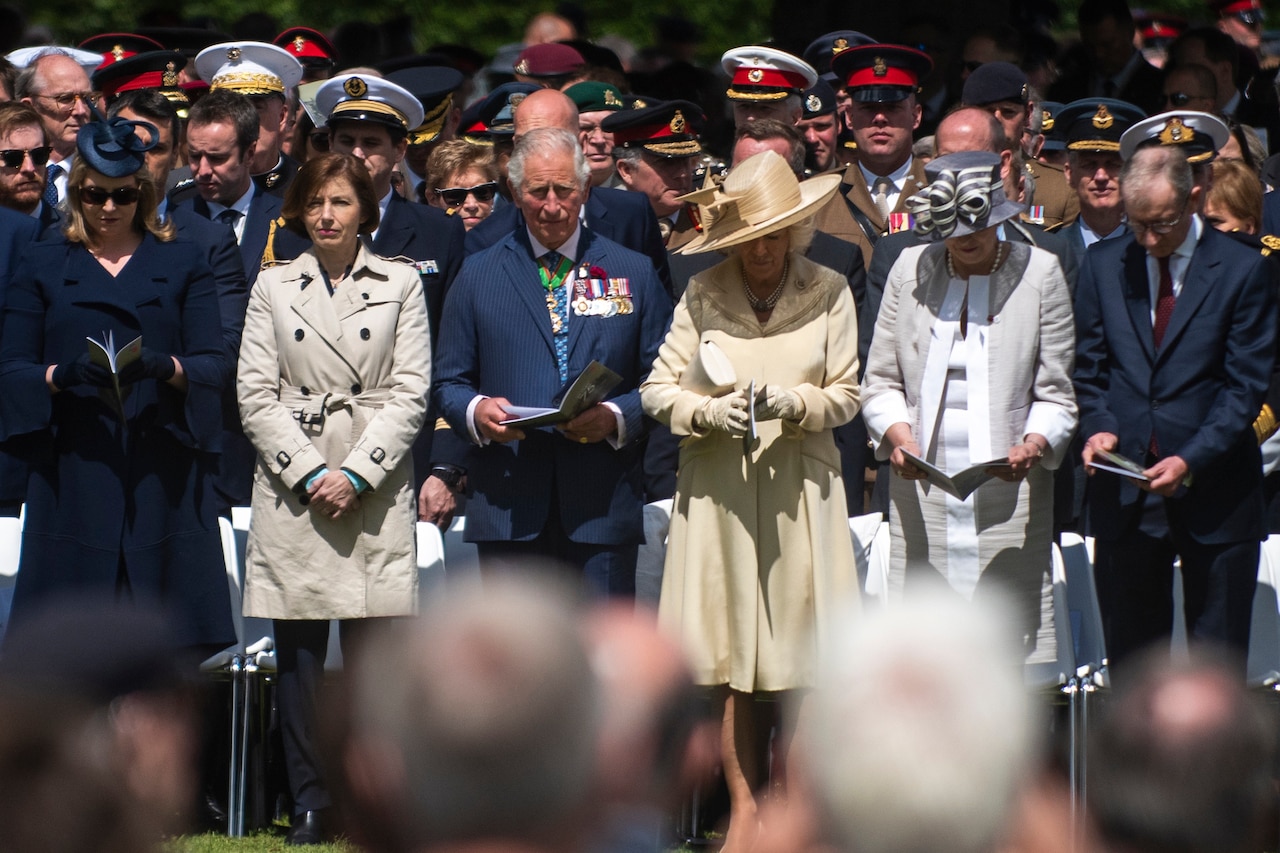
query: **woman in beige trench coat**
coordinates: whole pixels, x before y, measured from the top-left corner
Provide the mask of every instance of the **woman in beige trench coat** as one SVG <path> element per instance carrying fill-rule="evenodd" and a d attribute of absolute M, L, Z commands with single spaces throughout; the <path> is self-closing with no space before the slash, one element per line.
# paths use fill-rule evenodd
<path fill-rule="evenodd" d="M 340 620 L 344 653 L 367 619 L 413 614 L 416 604 L 415 506 L 410 448 L 425 418 L 430 369 L 427 317 L 420 279 L 412 267 L 372 255 L 358 237 L 377 227 L 378 203 L 365 165 L 351 156 L 333 154 L 308 161 L 296 176 L 283 209 L 287 227 L 307 232 L 314 247 L 292 263 L 260 273 L 247 310 L 239 362 L 239 399 L 244 430 L 258 452 L 246 564 L 244 614 L 273 618 L 279 663 L 278 697 L 287 771 L 295 805 L 291 844 L 318 841 L 324 834 L 323 813 L 330 805 L 311 742 L 316 687 L 323 671 L 330 619 Z"/>
<path fill-rule="evenodd" d="M 800 185 L 782 158 L 768 151 L 735 165 L 722 186 L 691 195 L 702 207 L 705 231 L 682 251 L 695 252 L 731 247 L 731 257 L 690 281 L 651 373 L 640 391 L 645 410 L 683 437 L 659 611 L 660 625 L 683 642 L 698 683 L 723 690 L 722 755 L 732 803 L 726 851 L 749 848 L 757 825 L 756 791 L 768 777 L 765 756 L 775 703 L 757 704 L 757 695 L 787 692 L 796 703 L 813 683 L 818 648 L 838 605 L 857 595 L 857 578 L 833 428 L 848 422 L 858 411 L 856 312 L 847 280 L 802 255 L 812 232 L 808 217 L 834 193 L 838 180 L 820 176 Z M 772 750 L 776 762 L 783 757 L 792 735 L 784 724 Z M 753 406 L 758 438 L 749 440 L 748 406 Z M 757 396 L 747 400 L 754 379 Z"/>

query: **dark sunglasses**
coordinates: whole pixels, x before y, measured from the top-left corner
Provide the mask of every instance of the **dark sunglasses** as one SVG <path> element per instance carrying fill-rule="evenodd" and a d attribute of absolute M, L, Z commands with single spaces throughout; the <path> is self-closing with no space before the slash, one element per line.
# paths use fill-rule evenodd
<path fill-rule="evenodd" d="M 40 168 L 48 163 L 52 149 L 50 145 L 29 149 L 6 149 L 0 150 L 0 160 L 6 168 L 16 169 L 21 167 L 25 159 L 29 155 L 34 165 Z"/>
<path fill-rule="evenodd" d="M 118 187 L 110 191 L 94 186 L 80 186 L 79 195 L 82 202 L 94 206 L 100 206 L 105 204 L 109 198 L 118 206 L 125 206 L 134 204 L 138 202 L 140 195 L 139 189 L 135 187 Z"/>
<path fill-rule="evenodd" d="M 1184 107 L 1199 96 L 1178 92 L 1166 95 L 1166 102 L 1175 107 Z"/>
<path fill-rule="evenodd" d="M 479 203 L 486 203 L 492 200 L 497 190 L 497 182 L 489 182 L 468 188 L 453 188 L 435 189 L 434 191 L 449 207 L 459 207 L 464 204 L 468 195 L 473 195 Z"/>
<path fill-rule="evenodd" d="M 328 152 L 330 149 L 330 135 L 328 129 L 311 132 L 309 141 L 311 146 L 318 152 Z"/>
<path fill-rule="evenodd" d="M 1263 12 L 1259 10 L 1247 10 L 1234 13 L 1235 17 L 1247 26 L 1257 26 L 1262 24 L 1265 20 L 1265 16 Z"/>

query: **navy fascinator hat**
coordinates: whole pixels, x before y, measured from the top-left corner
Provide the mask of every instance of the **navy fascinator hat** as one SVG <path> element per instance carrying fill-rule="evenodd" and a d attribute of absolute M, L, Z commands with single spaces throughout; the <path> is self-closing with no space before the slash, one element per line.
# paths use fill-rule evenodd
<path fill-rule="evenodd" d="M 148 122 L 127 120 L 117 117 L 107 119 L 97 115 L 95 120 L 82 126 L 77 133 L 77 150 L 88 167 L 107 177 L 120 178 L 135 174 L 145 165 L 144 153 L 155 146 L 158 136 L 158 129 Z M 135 132 L 140 127 L 148 131 L 149 136 L 146 141 Z"/>

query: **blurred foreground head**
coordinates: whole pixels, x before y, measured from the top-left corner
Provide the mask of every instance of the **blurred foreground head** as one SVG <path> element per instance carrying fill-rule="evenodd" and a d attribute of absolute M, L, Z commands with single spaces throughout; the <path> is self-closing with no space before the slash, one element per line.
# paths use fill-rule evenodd
<path fill-rule="evenodd" d="M 1264 820 L 1275 797 L 1272 781 L 1275 746 L 1274 730 L 1254 697 L 1248 694 L 1236 667 L 1201 648 L 1189 660 L 1171 661 L 1167 651 L 1144 660 L 1105 708 L 1101 724 L 1090 740 L 1088 808 L 1106 849 L 1147 853 L 1235 853 L 1260 849 Z"/>
<path fill-rule="evenodd" d="M 993 850 L 1008 827 L 1017 791 L 1028 775 L 1034 744 L 1015 631 L 1004 611 L 939 593 L 937 598 L 918 594 L 886 611 L 866 611 L 847 620 L 851 627 L 829 650 L 820 687 L 813 694 L 813 727 L 804 747 L 824 834 L 837 849 L 862 853 L 975 853 Z"/>
<path fill-rule="evenodd" d="M 451 590 L 412 623 L 371 643 L 355 673 L 349 734 L 344 759 L 346 785 L 365 819 L 381 820 L 388 849 L 429 850 L 487 842 L 507 843 L 529 849 L 574 850 L 590 807 L 601 701 L 573 608 L 552 579 L 532 573 L 530 578 L 512 576 L 487 578 L 482 588 Z"/>

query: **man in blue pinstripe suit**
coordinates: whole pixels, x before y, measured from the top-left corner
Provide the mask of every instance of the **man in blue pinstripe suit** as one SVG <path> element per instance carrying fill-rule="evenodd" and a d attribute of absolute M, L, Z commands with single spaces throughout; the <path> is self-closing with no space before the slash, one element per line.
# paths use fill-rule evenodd
<path fill-rule="evenodd" d="M 640 457 L 646 430 L 637 389 L 649 371 L 670 322 L 671 305 L 648 258 L 589 231 L 578 218 L 589 183 L 589 169 L 575 135 L 557 127 L 532 130 L 521 139 L 509 167 L 514 197 L 526 225 L 488 249 L 468 258 L 446 299 L 437 354 L 435 384 L 436 404 L 456 434 L 469 439 L 467 537 L 478 544 L 483 568 L 496 568 L 532 557 L 548 558 L 582 570 L 587 587 L 597 594 L 632 595 L 637 547 L 643 539 Z M 523 431 L 500 423 L 510 418 L 504 406 L 549 406 L 564 384 L 579 374 L 594 359 L 623 377 L 610 398 L 558 427 Z M 585 291 L 592 277 L 613 287 L 604 299 Z"/>

